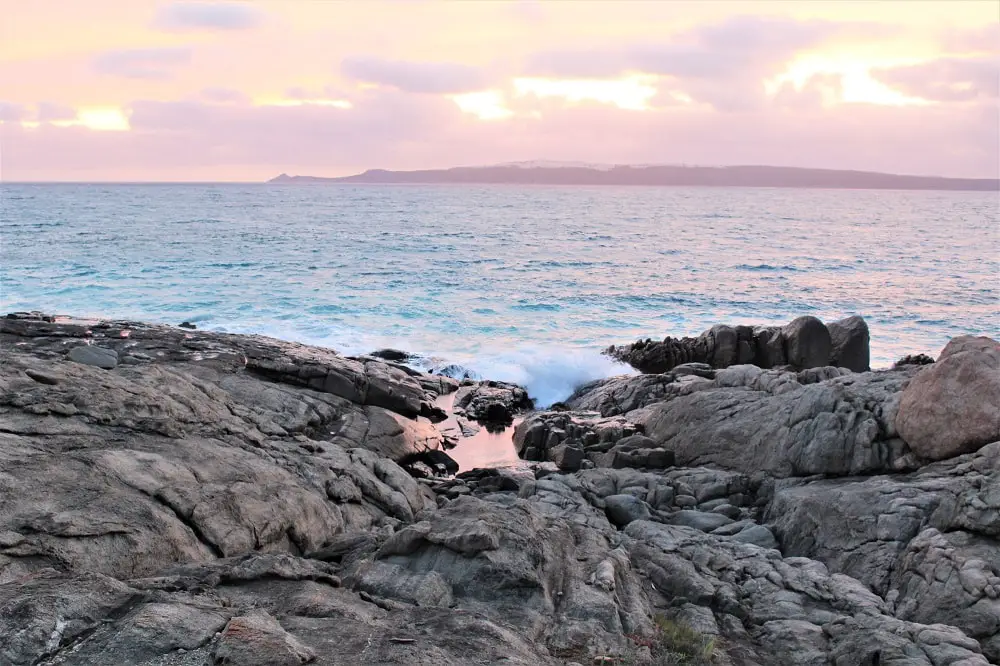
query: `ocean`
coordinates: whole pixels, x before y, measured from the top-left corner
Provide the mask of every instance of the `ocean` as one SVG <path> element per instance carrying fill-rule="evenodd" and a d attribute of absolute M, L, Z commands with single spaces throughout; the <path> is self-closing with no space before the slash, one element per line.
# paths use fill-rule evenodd
<path fill-rule="evenodd" d="M 564 398 L 581 382 L 627 371 L 599 353 L 609 345 L 647 337 L 694 335 L 717 323 L 780 324 L 807 313 L 828 320 L 860 313 L 871 327 L 873 367 L 885 367 L 908 352 L 936 354 L 951 336 L 967 333 L 997 335 L 1000 330 L 1000 204 L 997 193 L 717 188 L 208 184 L 204 185 L 2 184 L 0 196 L 0 309 L 145 320 L 173 324 L 191 320 L 201 329 L 262 334 L 331 347 L 351 355 L 389 346 L 424 355 L 426 366 L 457 363 L 484 377 L 522 383 L 542 405 Z"/>

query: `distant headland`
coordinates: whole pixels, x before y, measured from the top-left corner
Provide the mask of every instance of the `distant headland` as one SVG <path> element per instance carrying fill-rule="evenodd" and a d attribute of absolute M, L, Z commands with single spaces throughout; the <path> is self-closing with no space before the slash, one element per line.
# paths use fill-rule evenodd
<path fill-rule="evenodd" d="M 267 182 L 272 183 L 408 184 L 476 184 L 690 186 L 922 190 L 979 191 L 1000 191 L 1000 180 L 903 175 L 861 171 L 765 166 L 606 165 L 542 162 L 521 162 L 508 164 L 413 171 L 393 171 L 381 169 L 371 169 L 359 174 L 342 177 L 291 176 L 283 173 Z"/>

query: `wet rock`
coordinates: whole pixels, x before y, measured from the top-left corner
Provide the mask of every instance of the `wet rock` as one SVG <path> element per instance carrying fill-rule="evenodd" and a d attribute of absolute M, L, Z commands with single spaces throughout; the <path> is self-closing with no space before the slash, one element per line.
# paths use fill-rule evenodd
<path fill-rule="evenodd" d="M 914 355 L 906 355 L 894 363 L 893 368 L 895 369 L 909 365 L 928 365 L 934 363 L 934 358 L 931 357 L 925 354 L 916 354 Z"/>
<path fill-rule="evenodd" d="M 407 352 L 400 350 L 388 348 L 374 351 L 369 354 L 370 356 L 384 360 L 398 362 L 404 362 L 411 359 L 412 355 Z"/>
<path fill-rule="evenodd" d="M 486 381 L 459 388 L 455 395 L 454 406 L 455 412 L 468 418 L 489 425 L 507 426 L 512 422 L 514 414 L 532 408 L 532 402 L 523 388 L 515 385 L 502 382 Z"/>

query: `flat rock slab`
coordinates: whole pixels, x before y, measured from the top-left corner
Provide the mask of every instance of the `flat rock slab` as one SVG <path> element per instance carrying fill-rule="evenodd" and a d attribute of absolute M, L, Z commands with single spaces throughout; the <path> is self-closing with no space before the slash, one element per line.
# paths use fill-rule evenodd
<path fill-rule="evenodd" d="M 68 355 L 69 359 L 76 362 L 106 369 L 114 369 L 118 364 L 118 353 L 114 350 L 96 346 L 88 345 L 81 345 L 71 349 Z"/>

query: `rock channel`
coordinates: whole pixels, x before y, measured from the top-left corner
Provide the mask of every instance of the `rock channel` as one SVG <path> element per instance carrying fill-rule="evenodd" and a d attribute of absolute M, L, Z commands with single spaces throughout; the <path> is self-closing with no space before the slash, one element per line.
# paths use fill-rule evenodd
<path fill-rule="evenodd" d="M 438 428 L 440 395 L 454 392 L 464 418 L 507 421 L 528 399 L 518 387 L 429 376 L 376 358 L 347 358 L 327 350 L 255 336 L 235 336 L 130 322 L 83 322 L 18 314 L 0 322 L 0 664 L 628 664 L 659 663 L 973 666 L 1000 661 L 1000 411 L 995 392 L 1000 346 L 986 338 L 958 338 L 936 362 L 865 373 L 826 365 L 793 370 L 701 361 L 674 364 L 663 372 L 608 379 L 583 388 L 560 410 L 531 413 L 514 431 L 525 466 L 415 479 L 414 459 L 431 469 L 449 443 Z"/>

